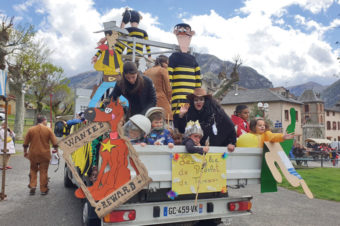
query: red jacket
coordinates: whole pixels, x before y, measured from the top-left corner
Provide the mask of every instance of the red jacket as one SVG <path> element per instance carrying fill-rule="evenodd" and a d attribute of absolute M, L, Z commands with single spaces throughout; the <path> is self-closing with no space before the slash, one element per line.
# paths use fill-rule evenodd
<path fill-rule="evenodd" d="M 248 122 L 241 118 L 235 115 L 233 115 L 232 114 L 231 119 L 233 122 L 234 123 L 237 136 L 238 137 L 243 134 L 246 133 L 247 133 L 251 130 L 249 130 L 249 126 Z"/>

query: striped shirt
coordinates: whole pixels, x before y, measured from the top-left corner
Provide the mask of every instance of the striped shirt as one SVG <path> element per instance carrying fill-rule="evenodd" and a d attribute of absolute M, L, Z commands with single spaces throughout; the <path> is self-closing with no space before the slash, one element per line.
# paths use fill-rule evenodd
<path fill-rule="evenodd" d="M 128 30 L 129 34 L 130 37 L 134 37 L 146 40 L 148 40 L 148 36 L 147 32 L 143 30 L 136 27 L 130 27 L 125 29 Z M 116 45 L 116 49 L 118 52 L 118 53 L 122 54 L 126 47 L 126 46 L 121 43 L 118 42 Z M 136 43 L 136 52 L 143 54 L 143 49 L 144 45 L 139 43 Z M 146 49 L 149 57 L 150 55 L 151 57 L 151 50 L 149 45 L 146 45 Z M 131 55 L 133 50 L 129 48 L 127 50 L 127 55 Z M 133 44 L 132 42 L 128 42 L 128 46 L 132 48 L 133 48 Z"/>
<path fill-rule="evenodd" d="M 201 87 L 201 82 L 200 67 L 196 61 L 195 57 L 187 53 L 177 52 L 171 55 L 169 59 L 168 71 L 169 73 L 170 84 L 172 88 L 172 102 L 171 104 L 172 108 L 172 112 L 177 115 L 181 106 L 188 102 L 186 96 L 193 93 L 195 88 Z"/>

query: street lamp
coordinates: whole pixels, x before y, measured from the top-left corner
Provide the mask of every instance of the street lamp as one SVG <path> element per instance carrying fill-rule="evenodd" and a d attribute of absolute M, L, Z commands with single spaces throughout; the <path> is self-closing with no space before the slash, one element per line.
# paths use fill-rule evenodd
<path fill-rule="evenodd" d="M 258 108 L 263 112 L 263 118 L 265 118 L 265 112 L 268 111 L 269 105 L 268 103 L 257 102 L 259 103 L 257 104 Z"/>

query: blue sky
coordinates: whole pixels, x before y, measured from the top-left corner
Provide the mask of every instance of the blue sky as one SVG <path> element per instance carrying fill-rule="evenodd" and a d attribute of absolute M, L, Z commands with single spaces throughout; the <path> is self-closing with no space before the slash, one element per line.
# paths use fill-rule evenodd
<path fill-rule="evenodd" d="M 213 54 L 222 60 L 232 60 L 235 56 L 239 55 L 243 61 L 243 65 L 250 66 L 269 79 L 277 86 L 287 86 L 294 85 L 309 81 L 314 81 L 327 85 L 339 79 L 340 71 L 340 65 L 336 58 L 339 54 L 339 45 L 335 44 L 340 38 L 340 0 L 246 0 L 242 1 L 234 0 L 215 0 L 210 1 L 202 0 L 150 0 L 146 1 L 134 0 L 113 0 L 109 1 L 77 0 L 27 0 L 1 0 L 0 9 L 0 16 L 15 16 L 17 23 L 24 24 L 29 23 L 35 25 L 37 32 L 37 39 L 42 40 L 54 51 L 51 57 L 52 62 L 63 67 L 67 76 L 70 76 L 93 69 L 90 60 L 95 52 L 96 42 L 101 38 L 103 34 L 94 34 L 93 31 L 100 30 L 103 22 L 111 20 L 121 21 L 121 15 L 125 7 L 132 8 L 141 12 L 143 17 L 139 27 L 147 31 L 151 40 L 160 41 L 168 43 L 177 43 L 172 31 L 173 26 L 180 22 L 189 23 L 196 32 L 191 45 L 196 52 Z"/>

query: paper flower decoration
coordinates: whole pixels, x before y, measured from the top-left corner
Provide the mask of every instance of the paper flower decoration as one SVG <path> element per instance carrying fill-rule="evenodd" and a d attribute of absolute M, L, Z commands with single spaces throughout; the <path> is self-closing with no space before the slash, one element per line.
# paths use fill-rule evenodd
<path fill-rule="evenodd" d="M 227 191 L 227 186 L 222 186 L 221 193 L 226 193 Z"/>
<path fill-rule="evenodd" d="M 179 158 L 179 155 L 180 154 L 176 153 L 173 155 L 173 158 L 176 162 Z"/>
<path fill-rule="evenodd" d="M 168 199 L 169 198 L 172 200 L 176 199 L 174 198 L 178 196 L 178 193 L 172 190 L 168 191 L 170 192 L 167 192 Z"/>
<path fill-rule="evenodd" d="M 222 159 L 226 159 L 228 155 L 227 151 L 226 153 L 225 151 L 222 155 Z"/>

